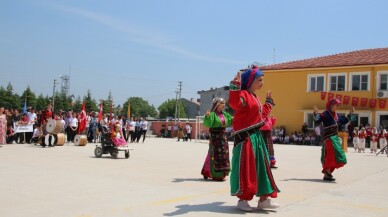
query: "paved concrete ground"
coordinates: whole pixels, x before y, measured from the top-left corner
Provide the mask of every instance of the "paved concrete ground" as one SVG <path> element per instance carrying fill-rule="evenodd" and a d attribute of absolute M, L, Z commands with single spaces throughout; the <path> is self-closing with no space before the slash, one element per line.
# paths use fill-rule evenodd
<path fill-rule="evenodd" d="M 282 205 L 280 209 L 273 211 L 262 211 L 256 210 L 252 213 L 245 213 L 235 209 L 237 199 L 229 195 L 229 179 L 224 182 L 216 182 L 202 179 L 200 172 L 207 150 L 207 143 L 179 142 L 173 139 L 147 138 L 144 144 L 130 144 L 134 148 L 129 159 L 124 159 L 124 153 L 120 153 L 119 159 L 113 159 L 108 155 L 96 159 L 93 153 L 95 145 L 90 143 L 83 147 L 78 147 L 71 145 L 44 149 L 38 146 L 23 144 L 4 145 L 0 149 L 0 217 L 27 216 L 51 217 L 144 216 L 285 216 L 325 216 L 352 216 L 388 216 L 388 156 L 366 153 L 354 153 L 351 148 L 347 154 L 349 164 L 334 173 L 336 183 L 323 183 L 320 171 L 320 147 L 289 145 L 274 145 L 279 168 L 273 171 L 277 184 L 282 191 L 276 201 Z M 256 198 L 251 202 L 252 206 L 256 204 Z"/>

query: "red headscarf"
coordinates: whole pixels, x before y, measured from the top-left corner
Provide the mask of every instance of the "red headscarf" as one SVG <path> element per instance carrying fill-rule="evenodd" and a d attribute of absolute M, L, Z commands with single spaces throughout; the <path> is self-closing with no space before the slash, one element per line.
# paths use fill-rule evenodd
<path fill-rule="evenodd" d="M 334 105 L 338 105 L 342 103 L 341 102 L 339 99 L 334 98 L 330 100 L 329 100 L 326 105 L 326 110 L 330 111 L 331 109 Z"/>

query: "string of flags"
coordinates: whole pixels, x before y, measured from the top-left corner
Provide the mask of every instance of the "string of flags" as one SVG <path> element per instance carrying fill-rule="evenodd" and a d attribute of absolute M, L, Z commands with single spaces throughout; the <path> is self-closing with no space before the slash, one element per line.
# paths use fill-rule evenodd
<path fill-rule="evenodd" d="M 378 107 L 380 109 L 385 109 L 386 105 L 386 99 L 371 99 L 363 97 L 349 96 L 348 95 L 336 94 L 329 92 L 321 92 L 321 100 L 325 100 L 327 95 L 327 100 L 330 100 L 334 98 L 340 99 L 339 100 L 345 105 L 351 104 L 351 106 L 359 107 L 357 106 L 365 107 L 369 106 L 370 108 L 374 108 Z"/>

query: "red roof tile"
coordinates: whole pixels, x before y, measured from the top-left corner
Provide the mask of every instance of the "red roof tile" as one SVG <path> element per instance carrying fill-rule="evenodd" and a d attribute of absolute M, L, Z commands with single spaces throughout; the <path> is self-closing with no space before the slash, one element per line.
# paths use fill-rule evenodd
<path fill-rule="evenodd" d="M 388 64 L 388 48 L 378 48 L 376 49 L 372 49 L 360 50 L 338 54 L 319 57 L 307 59 L 288 62 L 283 63 L 264 66 L 260 66 L 260 69 L 265 70 L 274 70 L 289 69 L 312 68 L 328 67 L 351 66 L 369 65 L 384 64 Z"/>

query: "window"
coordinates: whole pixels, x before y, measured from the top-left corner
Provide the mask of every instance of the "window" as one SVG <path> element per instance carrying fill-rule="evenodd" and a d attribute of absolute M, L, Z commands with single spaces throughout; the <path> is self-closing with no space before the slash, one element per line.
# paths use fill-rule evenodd
<path fill-rule="evenodd" d="M 352 72 L 351 79 L 350 90 L 355 91 L 364 91 L 369 90 L 369 73 L 361 73 L 353 74 Z"/>
<path fill-rule="evenodd" d="M 380 74 L 380 82 L 379 86 L 380 86 L 379 90 L 383 90 L 387 91 L 388 89 L 388 74 Z"/>
<path fill-rule="evenodd" d="M 331 74 L 333 75 L 329 75 L 329 91 L 346 91 L 345 86 L 346 88 L 346 75 L 344 74 Z"/>
<path fill-rule="evenodd" d="M 311 92 L 324 91 L 324 75 L 308 75 L 308 92 Z"/>
<path fill-rule="evenodd" d="M 306 116 L 307 114 L 306 120 L 307 118 L 306 125 L 307 123 L 307 128 L 309 129 L 313 129 L 315 128 L 314 117 L 313 113 L 307 113 Z"/>

